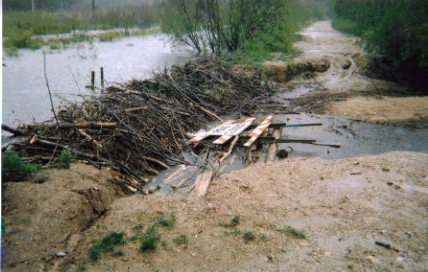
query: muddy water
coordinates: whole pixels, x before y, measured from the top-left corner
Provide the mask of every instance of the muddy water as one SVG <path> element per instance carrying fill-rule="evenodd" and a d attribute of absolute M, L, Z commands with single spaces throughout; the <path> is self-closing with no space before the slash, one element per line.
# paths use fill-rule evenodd
<path fill-rule="evenodd" d="M 166 67 L 184 62 L 190 58 L 191 54 L 188 48 L 173 46 L 164 35 L 151 35 L 142 37 L 129 37 L 110 42 L 78 43 L 67 49 L 46 52 L 46 68 L 49 84 L 54 97 L 55 108 L 71 102 L 79 101 L 83 95 L 92 95 L 93 91 L 84 87 L 90 84 L 90 71 L 96 71 L 95 77 L 96 87 L 100 88 L 100 67 L 104 67 L 104 78 L 107 84 L 122 83 L 132 79 L 150 78 L 154 72 L 162 71 Z M 2 119 L 3 123 L 13 126 L 17 126 L 21 123 L 28 123 L 45 121 L 52 118 L 46 83 L 43 71 L 44 65 L 43 50 L 19 50 L 18 57 L 3 57 L 3 76 Z"/>

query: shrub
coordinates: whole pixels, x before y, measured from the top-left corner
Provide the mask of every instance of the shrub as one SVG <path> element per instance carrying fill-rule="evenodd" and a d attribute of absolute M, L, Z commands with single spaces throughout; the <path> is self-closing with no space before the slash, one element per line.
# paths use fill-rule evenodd
<path fill-rule="evenodd" d="M 22 160 L 15 151 L 8 150 L 2 154 L 2 176 L 3 180 L 19 181 L 25 179 L 30 175 L 35 172 L 41 169 L 41 165 L 37 164 L 27 163 Z"/>
<path fill-rule="evenodd" d="M 72 161 L 76 159 L 77 157 L 77 155 L 67 149 L 66 149 L 62 151 L 58 157 L 58 161 L 56 165 L 57 168 L 64 169 L 69 169 Z"/>

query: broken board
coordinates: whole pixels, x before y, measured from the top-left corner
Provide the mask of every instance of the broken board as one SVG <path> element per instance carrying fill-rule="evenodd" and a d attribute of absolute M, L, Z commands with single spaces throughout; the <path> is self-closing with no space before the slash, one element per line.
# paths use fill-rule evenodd
<path fill-rule="evenodd" d="M 246 147 L 248 147 L 252 145 L 262 133 L 265 129 L 269 127 L 272 117 L 272 115 L 269 116 L 267 116 L 250 134 L 251 138 L 243 145 Z"/>
<path fill-rule="evenodd" d="M 232 124 L 236 121 L 234 120 L 229 120 L 215 127 L 207 132 L 196 135 L 189 140 L 190 142 L 194 142 L 195 143 L 200 141 L 210 136 L 211 135 L 222 135 L 221 133 L 231 124 Z"/>
<path fill-rule="evenodd" d="M 252 122 L 257 118 L 247 118 L 244 122 L 240 123 L 233 123 L 228 126 L 226 126 L 224 130 L 221 134 L 222 136 L 216 139 L 213 143 L 216 144 L 223 144 L 227 142 L 230 138 L 239 134 L 252 124 Z"/>
<path fill-rule="evenodd" d="M 193 185 L 190 193 L 190 197 L 200 197 L 205 195 L 207 191 L 213 175 L 213 171 L 209 170 L 207 170 L 197 176 L 194 185 Z"/>

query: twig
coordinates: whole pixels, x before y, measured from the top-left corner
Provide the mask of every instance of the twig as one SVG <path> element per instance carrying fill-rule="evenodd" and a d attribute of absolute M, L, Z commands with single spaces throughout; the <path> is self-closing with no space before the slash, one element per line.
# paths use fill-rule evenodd
<path fill-rule="evenodd" d="M 44 68 L 44 75 L 49 95 L 51 107 L 52 113 L 53 111 L 54 117 L 58 128 L 59 127 L 60 127 L 59 123 L 55 110 L 53 103 L 52 95 L 51 92 L 48 79 L 47 77 L 46 68 L 46 53 L 44 52 L 43 51 Z"/>
<path fill-rule="evenodd" d="M 227 152 L 220 158 L 219 163 L 220 164 L 230 155 L 239 138 L 239 135 L 236 135 L 231 143 Z"/>

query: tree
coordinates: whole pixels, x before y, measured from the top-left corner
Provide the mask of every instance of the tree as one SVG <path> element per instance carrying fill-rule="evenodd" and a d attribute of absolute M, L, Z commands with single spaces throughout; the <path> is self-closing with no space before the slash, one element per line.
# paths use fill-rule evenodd
<path fill-rule="evenodd" d="M 162 27 L 163 31 L 172 35 L 177 39 L 190 45 L 200 53 L 210 50 L 212 53 L 219 54 L 224 50 L 232 52 L 242 47 L 245 42 L 265 33 L 272 33 L 281 26 L 286 15 L 288 0 L 282 0 L 260 1 L 258 0 L 167 0 L 163 2 Z"/>

